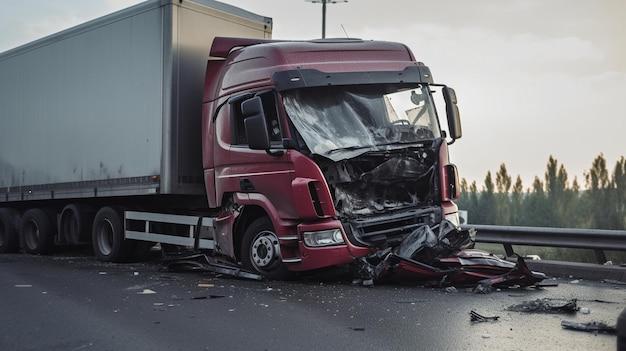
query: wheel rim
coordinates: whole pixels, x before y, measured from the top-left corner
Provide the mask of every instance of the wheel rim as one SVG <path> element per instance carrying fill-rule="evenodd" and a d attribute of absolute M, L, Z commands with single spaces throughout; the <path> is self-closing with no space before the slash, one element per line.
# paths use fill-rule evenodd
<path fill-rule="evenodd" d="M 280 250 L 279 241 L 276 235 L 270 231 L 261 231 L 255 238 L 251 247 L 250 257 L 254 266 L 260 269 L 264 269 L 271 265 L 276 259 L 280 258 Z"/>
<path fill-rule="evenodd" d="M 114 232 L 113 225 L 110 220 L 106 219 L 99 224 L 97 232 L 97 243 L 99 251 L 102 255 L 107 256 L 111 254 L 113 245 L 113 234 Z"/>
<path fill-rule="evenodd" d="M 30 250 L 36 250 L 38 245 L 40 234 L 39 226 L 36 221 L 31 220 L 25 225 L 24 232 L 24 237 L 25 243 Z"/>

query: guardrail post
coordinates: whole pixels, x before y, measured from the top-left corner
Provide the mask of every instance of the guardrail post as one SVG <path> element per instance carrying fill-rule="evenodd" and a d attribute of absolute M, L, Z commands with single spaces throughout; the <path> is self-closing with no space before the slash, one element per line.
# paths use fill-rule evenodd
<path fill-rule="evenodd" d="M 505 251 L 506 257 L 513 257 L 514 255 L 514 253 L 513 248 L 511 244 L 506 243 L 504 244 L 503 244 Z"/>
<path fill-rule="evenodd" d="M 599 264 L 603 264 L 607 262 L 607 259 L 604 251 L 599 249 L 595 250 L 594 251 L 596 258 L 596 259 Z"/>

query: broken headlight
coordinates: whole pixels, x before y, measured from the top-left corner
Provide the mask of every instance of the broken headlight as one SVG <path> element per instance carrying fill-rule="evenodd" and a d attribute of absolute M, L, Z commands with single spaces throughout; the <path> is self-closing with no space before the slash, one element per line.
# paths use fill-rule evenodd
<path fill-rule="evenodd" d="M 306 246 L 315 247 L 330 246 L 335 245 L 339 245 L 344 243 L 343 235 L 340 229 L 330 229 L 332 230 L 327 230 L 311 232 L 304 232 L 303 235 L 304 242 Z"/>

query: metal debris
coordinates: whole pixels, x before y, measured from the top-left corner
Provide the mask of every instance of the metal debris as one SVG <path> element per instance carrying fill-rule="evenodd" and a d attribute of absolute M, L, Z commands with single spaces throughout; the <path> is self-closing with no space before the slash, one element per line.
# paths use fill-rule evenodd
<path fill-rule="evenodd" d="M 164 262 L 169 270 L 180 272 L 192 271 L 193 272 L 212 272 L 226 275 L 234 277 L 255 280 L 262 280 L 263 276 L 246 271 L 239 267 L 226 262 L 219 261 L 204 254 L 192 253 L 192 254 L 169 257 L 166 257 Z"/>
<path fill-rule="evenodd" d="M 483 322 L 494 322 L 499 320 L 500 316 L 484 316 L 472 310 L 471 312 L 470 310 L 470 318 L 471 322 L 476 322 L 474 323 Z"/>
<path fill-rule="evenodd" d="M 517 286 L 523 287 L 532 286 L 546 278 L 545 274 L 530 271 L 522 257 L 518 257 L 517 263 L 504 260 L 486 252 L 473 249 L 475 230 L 463 230 L 445 220 L 434 226 L 422 225 L 408 235 L 396 247 L 391 247 L 355 261 L 354 283 L 369 281 L 377 282 L 386 281 L 396 281 L 400 283 L 417 282 L 443 287 L 473 287 L 481 285 L 476 292 L 489 293 L 493 289 Z"/>
<path fill-rule="evenodd" d="M 581 331 L 594 333 L 596 334 L 600 333 L 609 334 L 616 334 L 616 327 L 612 325 L 608 325 L 603 322 L 594 321 L 585 323 L 580 323 L 569 321 L 561 320 L 561 326 L 565 329 Z"/>
<path fill-rule="evenodd" d="M 142 291 L 138 292 L 137 293 L 137 294 L 144 295 L 152 294 L 156 294 L 156 292 L 150 289 L 143 289 Z"/>
<path fill-rule="evenodd" d="M 544 298 L 531 301 L 526 301 L 520 304 L 509 306 L 507 310 L 516 312 L 537 313 L 557 313 L 572 314 L 577 312 L 579 308 L 577 304 L 577 299 L 565 300 L 557 300 Z"/>
<path fill-rule="evenodd" d="M 618 285 L 626 285 L 626 282 L 621 281 L 617 280 L 609 279 L 603 279 L 602 282 L 605 283 L 613 284 Z"/>
<path fill-rule="evenodd" d="M 210 294 L 212 295 L 204 295 L 194 296 L 190 299 L 196 300 L 215 299 L 224 298 L 227 296 L 223 295 L 216 295 Z"/>

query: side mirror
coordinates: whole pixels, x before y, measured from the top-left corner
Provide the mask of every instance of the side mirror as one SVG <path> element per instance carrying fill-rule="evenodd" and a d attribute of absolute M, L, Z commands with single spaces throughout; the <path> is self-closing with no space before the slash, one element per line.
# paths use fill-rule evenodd
<path fill-rule="evenodd" d="M 261 98 L 257 96 L 244 101 L 241 105 L 241 109 L 244 120 L 245 132 L 248 143 L 250 148 L 256 150 L 266 150 L 270 149 L 270 140 L 266 120 Z"/>
<path fill-rule="evenodd" d="M 461 138 L 462 134 L 459 109 L 458 108 L 456 95 L 454 89 L 448 87 L 444 87 L 442 91 L 443 95 L 446 105 L 446 111 L 448 123 L 448 128 L 450 135 L 450 137 L 454 140 Z"/>

